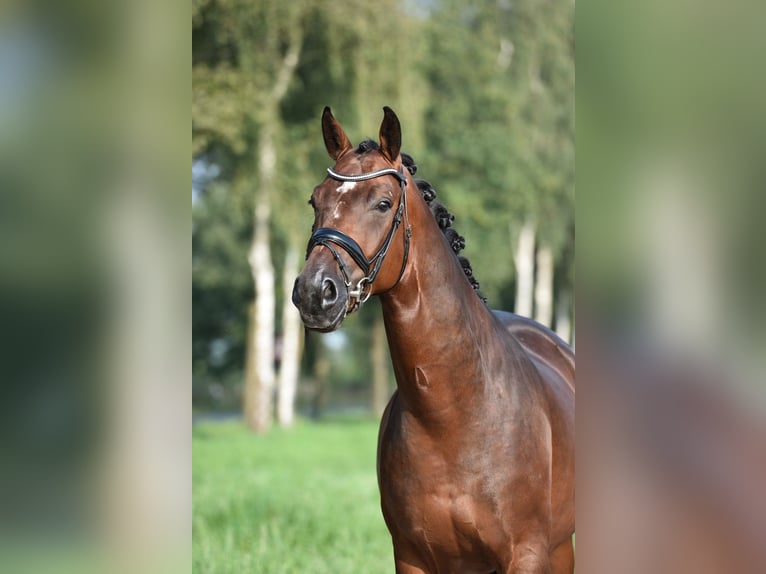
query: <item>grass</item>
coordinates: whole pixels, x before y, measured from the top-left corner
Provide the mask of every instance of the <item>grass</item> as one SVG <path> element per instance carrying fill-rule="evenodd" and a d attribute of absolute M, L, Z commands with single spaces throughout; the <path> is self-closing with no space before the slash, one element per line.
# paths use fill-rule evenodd
<path fill-rule="evenodd" d="M 375 458 L 378 422 L 369 420 L 338 420 L 317 424 L 301 422 L 292 430 L 275 430 L 265 436 L 252 435 L 238 422 L 195 424 L 193 431 L 193 570 L 196 574 L 297 573 L 327 574 L 391 572 L 393 568 L 392 547 L 380 510 L 375 471 Z"/>

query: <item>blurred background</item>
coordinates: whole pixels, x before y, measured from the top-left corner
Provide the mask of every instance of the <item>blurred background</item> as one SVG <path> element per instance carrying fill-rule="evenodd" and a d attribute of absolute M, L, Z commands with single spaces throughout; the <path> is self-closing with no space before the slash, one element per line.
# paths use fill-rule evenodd
<path fill-rule="evenodd" d="M 764 205 L 766 136 L 763 7 L 748 0 L 725 3 L 581 1 L 577 8 L 577 174 L 572 161 L 573 3 L 480 2 L 326 3 L 292 2 L 10 1 L 0 6 L 0 572 L 390 572 L 390 543 L 380 516 L 374 470 L 376 413 L 392 386 L 374 304 L 344 324 L 344 335 L 297 339 L 298 359 L 291 363 L 283 282 L 291 265 L 299 266 L 311 221 L 307 195 L 328 167 L 318 128 L 321 107 L 329 104 L 355 141 L 376 136 L 384 104 L 393 106 L 402 120 L 405 146 L 451 210 L 489 304 L 547 318 L 573 341 L 572 177 L 577 179 L 578 567 L 583 572 L 766 572 L 766 455 Z M 273 300 L 261 315 L 250 255 L 257 235 Z M 247 409 L 248 381 L 267 381 L 268 409 Z M 260 316 L 269 325 L 263 345 L 247 345 Z M 188 102 L 192 99 L 192 135 L 189 147 Z"/>
<path fill-rule="evenodd" d="M 188 572 L 190 568 L 191 414 L 190 292 L 188 103 L 190 94 L 188 10 L 181 2 L 58 2 L 10 0 L 0 6 L 0 572 Z"/>
<path fill-rule="evenodd" d="M 764 246 L 766 112 L 766 78 L 758 71 L 766 40 L 757 23 L 764 21 L 763 5 L 745 0 L 722 5 L 710 2 L 610 2 L 596 0 L 578 3 L 577 12 L 578 363 L 577 368 L 577 567 L 584 572 L 701 572 L 766 572 L 766 324 Z"/>
<path fill-rule="evenodd" d="M 194 468 L 193 561 L 198 572 L 389 572 L 392 566 L 392 549 L 379 507 L 375 473 L 376 434 L 379 418 L 395 386 L 379 304 L 375 299 L 345 321 L 340 331 L 326 335 L 305 332 L 289 296 L 302 263 L 314 216 L 307 200 L 332 164 L 322 142 L 320 118 L 323 107 L 330 106 L 354 143 L 377 137 L 384 105 L 394 108 L 402 124 L 404 150 L 416 159 L 419 177 L 429 180 L 456 218 L 454 225 L 467 240 L 465 252 L 490 306 L 532 315 L 571 341 L 574 317 L 574 4 L 569 2 L 498 1 L 262 1 L 194 1 L 192 24 L 192 245 Z"/>
<path fill-rule="evenodd" d="M 306 201 L 331 164 L 322 143 L 320 119 L 323 106 L 330 105 L 354 142 L 377 137 L 384 104 L 395 109 L 403 125 L 403 150 L 413 155 L 419 166 L 418 176 L 429 180 L 456 217 L 455 226 L 467 240 L 466 251 L 491 307 L 516 310 L 557 328 L 569 341 L 573 322 L 574 236 L 574 5 L 570 2 L 411 1 L 353 2 L 298 1 L 288 2 L 195 2 L 193 4 L 193 96 L 192 105 L 193 167 L 193 378 L 195 412 L 244 412 L 247 426 L 262 432 L 275 420 L 285 427 L 293 423 L 295 411 L 314 418 L 341 408 L 380 414 L 392 389 L 382 318 L 375 302 L 347 321 L 339 333 L 306 337 L 289 297 L 300 268 L 314 217 Z M 262 396 L 277 406 L 257 404 Z"/>

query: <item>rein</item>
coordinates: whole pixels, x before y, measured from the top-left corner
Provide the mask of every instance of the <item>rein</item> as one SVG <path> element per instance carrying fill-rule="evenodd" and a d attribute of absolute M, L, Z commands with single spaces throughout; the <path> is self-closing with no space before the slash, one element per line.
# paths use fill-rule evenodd
<path fill-rule="evenodd" d="M 357 175 L 346 175 L 337 173 L 328 167 L 327 172 L 332 179 L 343 182 L 360 182 L 387 175 L 393 175 L 399 181 L 401 192 L 398 208 L 389 231 L 377 252 L 368 260 L 362 249 L 354 239 L 336 228 L 318 228 L 312 234 L 307 247 L 306 259 L 316 245 L 321 245 L 329 249 L 336 260 L 343 276 L 348 295 L 346 314 L 353 312 L 370 298 L 372 291 L 371 285 L 375 280 L 390 247 L 393 237 L 404 217 L 408 220 L 405 235 L 404 253 L 401 269 L 395 285 L 399 282 L 404 272 L 408 258 L 411 231 L 406 204 L 406 178 L 402 169 L 389 168 Z M 333 245 L 338 246 L 348 253 L 354 261 L 363 271 L 364 275 L 353 288 L 348 271 L 340 255 Z"/>

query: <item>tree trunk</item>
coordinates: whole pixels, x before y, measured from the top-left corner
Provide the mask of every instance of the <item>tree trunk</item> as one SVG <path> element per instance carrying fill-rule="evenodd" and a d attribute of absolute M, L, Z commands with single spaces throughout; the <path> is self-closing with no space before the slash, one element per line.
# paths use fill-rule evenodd
<path fill-rule="evenodd" d="M 371 356 L 372 376 L 372 411 L 378 417 L 382 415 L 390 395 L 389 388 L 388 357 L 388 349 L 384 321 L 381 313 L 377 313 L 373 324 L 372 335 Z"/>
<path fill-rule="evenodd" d="M 274 366 L 275 279 L 270 250 L 270 235 L 271 199 L 275 194 L 277 159 L 276 134 L 279 124 L 279 104 L 284 97 L 299 60 L 302 38 L 297 28 L 293 28 L 286 54 L 282 60 L 266 104 L 259 110 L 261 121 L 257 151 L 258 179 L 255 192 L 254 229 L 249 258 L 255 289 L 254 331 L 252 347 L 254 366 L 245 386 L 245 419 L 248 426 L 256 432 L 264 432 L 270 428 L 273 415 L 273 395 L 275 379 Z"/>
<path fill-rule="evenodd" d="M 247 326 L 245 356 L 244 385 L 242 401 L 243 407 L 243 414 L 247 425 L 250 426 L 251 422 L 249 418 L 249 413 L 255 412 L 257 391 L 257 380 L 255 351 L 256 347 L 255 342 L 255 302 L 250 302 L 247 311 Z"/>
<path fill-rule="evenodd" d="M 537 257 L 537 273 L 534 292 L 535 304 L 535 320 L 548 327 L 551 327 L 553 315 L 553 292 L 554 270 L 554 261 L 552 249 L 547 245 L 542 244 L 538 250 Z"/>
<path fill-rule="evenodd" d="M 567 287 L 560 290 L 556 307 L 556 333 L 566 342 L 572 344 L 571 337 L 570 295 L 570 291 Z"/>
<path fill-rule="evenodd" d="M 270 244 L 270 200 L 276 174 L 276 153 L 273 124 L 266 122 L 263 126 L 258 148 L 258 159 L 259 174 L 256 190 L 253 237 L 249 254 L 249 261 L 255 289 L 255 298 L 253 318 L 251 347 L 249 351 L 252 355 L 252 368 L 247 371 L 248 377 L 245 384 L 245 420 L 248 427 L 257 432 L 265 432 L 270 428 L 272 420 L 274 380 L 274 320 L 275 314 L 274 271 L 271 259 Z"/>
<path fill-rule="evenodd" d="M 534 267 L 535 239 L 535 223 L 528 219 L 520 229 L 514 258 L 516 269 L 516 288 L 515 313 L 528 317 L 532 317 L 533 305 Z"/>
<path fill-rule="evenodd" d="M 280 426 L 287 427 L 291 426 L 294 421 L 295 399 L 298 381 L 303 331 L 299 313 L 290 299 L 294 281 L 298 273 L 299 260 L 298 253 L 295 247 L 291 245 L 288 248 L 284 263 L 283 282 L 284 297 L 282 321 L 283 328 L 281 361 L 279 374 L 277 415 Z"/>

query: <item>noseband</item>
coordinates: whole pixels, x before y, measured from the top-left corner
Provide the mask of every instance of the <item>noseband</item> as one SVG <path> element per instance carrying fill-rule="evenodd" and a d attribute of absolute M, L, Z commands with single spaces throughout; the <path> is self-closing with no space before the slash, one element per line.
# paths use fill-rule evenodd
<path fill-rule="evenodd" d="M 337 173 L 328 167 L 327 172 L 332 179 L 343 182 L 360 182 L 387 175 L 393 175 L 399 181 L 401 190 L 399 205 L 390 229 L 379 249 L 371 258 L 367 259 L 362 249 L 354 239 L 336 228 L 319 228 L 313 232 L 308 244 L 306 259 L 317 244 L 328 248 L 338 263 L 347 289 L 348 297 L 345 313 L 351 313 L 370 298 L 372 290 L 371 285 L 375 280 L 390 247 L 393 237 L 403 218 L 407 218 L 406 197 L 406 178 L 402 170 L 389 168 L 357 175 L 345 175 Z M 334 246 L 338 246 L 347 252 L 364 273 L 364 277 L 352 288 L 350 276 L 340 255 Z M 403 275 L 407 261 L 411 234 L 409 219 L 405 235 L 404 254 L 397 284 Z"/>

